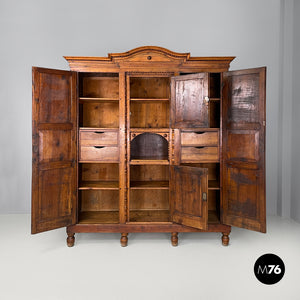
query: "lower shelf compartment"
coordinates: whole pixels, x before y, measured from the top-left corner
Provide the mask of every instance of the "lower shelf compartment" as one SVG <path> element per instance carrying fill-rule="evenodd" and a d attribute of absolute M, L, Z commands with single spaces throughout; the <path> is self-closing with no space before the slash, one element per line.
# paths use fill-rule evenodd
<path fill-rule="evenodd" d="M 81 212 L 79 215 L 79 224 L 114 224 L 119 223 L 119 211 L 84 211 L 86 212 Z"/>
<path fill-rule="evenodd" d="M 170 216 L 170 211 L 168 210 L 130 210 L 129 215 L 129 221 L 132 222 L 169 222 L 171 221 Z"/>

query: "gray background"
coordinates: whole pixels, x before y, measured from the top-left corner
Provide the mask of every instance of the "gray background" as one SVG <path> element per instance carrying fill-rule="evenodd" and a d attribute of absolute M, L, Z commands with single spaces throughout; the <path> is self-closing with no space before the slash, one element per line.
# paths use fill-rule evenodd
<path fill-rule="evenodd" d="M 46 1 L 28 0 L 0 0 L 0 97 L 1 101 L 0 118 L 0 155 L 0 213 L 30 213 L 31 167 L 31 66 L 68 69 L 68 65 L 62 56 L 107 56 L 108 52 L 123 52 L 139 46 L 148 45 L 161 46 L 177 52 L 190 52 L 192 56 L 237 56 L 231 65 L 231 70 L 252 67 L 267 66 L 267 213 L 271 215 L 280 215 L 300 221 L 300 206 L 299 202 L 300 186 L 300 160 L 298 156 L 300 143 L 300 104 L 299 100 L 300 88 L 299 80 L 300 72 L 300 1 L 294 0 L 213 0 L 207 1 L 177 0 L 157 1 L 125 0 L 103 1 L 87 0 L 83 1 L 59 0 Z"/>

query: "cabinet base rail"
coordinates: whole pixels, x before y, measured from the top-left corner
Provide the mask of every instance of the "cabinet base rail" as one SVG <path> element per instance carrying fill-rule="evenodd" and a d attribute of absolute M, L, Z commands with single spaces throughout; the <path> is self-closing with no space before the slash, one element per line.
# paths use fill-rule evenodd
<path fill-rule="evenodd" d="M 67 227 L 67 245 L 70 247 L 74 246 L 75 238 L 75 233 L 117 233 L 121 233 L 120 243 L 122 247 L 126 247 L 128 244 L 128 233 L 139 233 L 146 232 L 150 233 L 171 232 L 171 240 L 172 246 L 178 246 L 178 232 L 218 232 L 222 233 L 221 242 L 222 240 L 222 245 L 227 246 L 229 243 L 229 235 L 231 231 L 231 226 L 220 224 L 209 224 L 207 230 L 203 230 L 180 225 L 174 224 L 168 224 L 164 225 L 156 224 L 148 225 L 144 224 L 112 224 L 114 225 L 106 224 L 75 224 Z"/>

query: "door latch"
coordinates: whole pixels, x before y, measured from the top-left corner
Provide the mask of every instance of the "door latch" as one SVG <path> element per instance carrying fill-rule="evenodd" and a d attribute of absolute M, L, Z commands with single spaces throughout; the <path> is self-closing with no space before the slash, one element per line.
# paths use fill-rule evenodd
<path fill-rule="evenodd" d="M 210 100 L 208 96 L 205 96 L 204 98 L 204 102 L 207 106 L 208 105 Z"/>
<path fill-rule="evenodd" d="M 204 192 L 202 194 L 202 199 L 203 201 L 207 201 L 207 194 L 208 193 Z"/>

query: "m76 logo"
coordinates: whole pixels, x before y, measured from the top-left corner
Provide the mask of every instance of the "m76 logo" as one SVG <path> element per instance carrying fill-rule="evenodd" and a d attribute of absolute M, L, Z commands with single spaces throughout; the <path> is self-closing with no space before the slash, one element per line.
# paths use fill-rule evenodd
<path fill-rule="evenodd" d="M 259 265 L 257 270 L 257 274 L 270 274 L 274 273 L 276 274 L 280 274 L 282 271 L 280 267 L 280 265 L 265 265 L 263 266 Z"/>
<path fill-rule="evenodd" d="M 279 256 L 276 255 L 271 253 L 267 253 L 259 257 L 256 261 L 254 265 L 254 273 L 256 277 L 261 283 L 271 285 L 269 284 L 274 284 L 278 282 L 283 278 L 285 271 L 285 266 L 282 260 Z"/>

